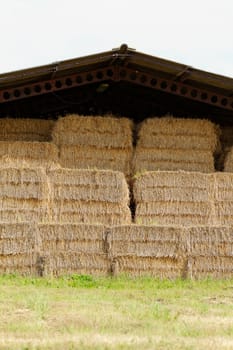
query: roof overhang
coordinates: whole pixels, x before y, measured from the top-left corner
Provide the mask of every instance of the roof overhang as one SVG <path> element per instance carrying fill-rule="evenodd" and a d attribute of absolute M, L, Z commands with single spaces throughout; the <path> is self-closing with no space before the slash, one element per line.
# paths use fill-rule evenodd
<path fill-rule="evenodd" d="M 4 104 L 47 94 L 55 93 L 79 87 L 80 86 L 105 83 L 106 81 L 114 83 L 124 82 L 151 89 L 166 94 L 184 98 L 187 100 L 230 112 L 233 117 L 233 79 L 231 78 L 199 70 L 182 64 L 141 53 L 127 47 L 124 43 L 120 48 L 105 52 L 80 58 L 58 62 L 43 66 L 8 73 L 0 75 L 0 107 Z"/>

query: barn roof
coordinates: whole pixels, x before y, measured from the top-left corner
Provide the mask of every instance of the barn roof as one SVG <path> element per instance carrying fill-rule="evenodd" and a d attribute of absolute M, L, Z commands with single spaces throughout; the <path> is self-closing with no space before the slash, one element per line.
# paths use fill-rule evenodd
<path fill-rule="evenodd" d="M 141 100 L 145 113 L 143 117 L 154 113 L 175 112 L 179 113 L 183 109 L 183 114 L 192 113 L 196 115 L 210 115 L 225 122 L 233 121 L 233 79 L 194 68 L 186 65 L 138 52 L 124 44 L 119 48 L 92 55 L 54 63 L 38 67 L 0 74 L 0 115 L 13 114 L 18 117 L 22 114 L 38 115 L 40 114 L 57 113 L 63 110 L 75 109 L 74 107 L 93 110 L 103 109 L 108 98 L 107 109 L 117 112 L 116 99 L 122 103 L 123 113 L 127 115 L 136 114 L 140 109 L 132 107 L 137 101 Z"/>

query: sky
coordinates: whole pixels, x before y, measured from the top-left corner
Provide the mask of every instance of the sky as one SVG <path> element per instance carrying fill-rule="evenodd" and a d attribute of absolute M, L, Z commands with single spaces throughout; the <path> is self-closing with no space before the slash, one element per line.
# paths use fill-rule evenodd
<path fill-rule="evenodd" d="M 233 0 L 192 0 L 88 0 L 0 0 L 0 73 L 47 64 L 73 58 L 110 50 L 118 47 L 125 42 L 129 47 L 151 55 L 186 64 L 193 67 L 215 73 L 233 77 Z"/>

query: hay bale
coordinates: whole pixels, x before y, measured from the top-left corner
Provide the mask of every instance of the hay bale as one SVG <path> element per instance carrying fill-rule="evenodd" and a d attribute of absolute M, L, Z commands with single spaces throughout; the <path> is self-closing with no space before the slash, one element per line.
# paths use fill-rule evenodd
<path fill-rule="evenodd" d="M 21 119 L 5 118 L 0 118 L 0 140 L 3 141 L 43 141 L 43 142 L 47 141 L 51 141 L 51 135 L 53 127 L 55 122 L 51 120 L 35 119 L 27 119 L 19 118 Z"/>
<path fill-rule="evenodd" d="M 219 141 L 218 129 L 214 124 L 207 120 L 174 118 L 170 117 L 164 117 L 162 118 L 153 118 L 144 120 L 139 127 L 137 144 L 133 161 L 133 174 L 144 170 L 148 171 L 159 170 L 182 170 L 189 171 L 214 172 L 214 152 L 216 152 Z"/>
<path fill-rule="evenodd" d="M 113 262 L 112 265 L 112 270 L 114 275 L 125 273 L 134 276 L 153 276 L 163 278 L 175 278 L 183 276 L 186 272 L 185 258 L 187 253 L 187 242 L 182 228 L 168 227 L 161 227 L 132 225 L 130 226 L 124 226 L 112 227 L 108 236 L 109 255 L 111 256 Z"/>
<path fill-rule="evenodd" d="M 110 169 L 124 172 L 128 177 L 130 176 L 133 147 L 132 132 L 133 124 L 131 120 L 124 118 L 115 118 L 111 116 L 99 117 L 82 116 L 74 115 L 70 115 L 59 119 L 53 131 L 53 142 L 59 146 L 60 152 L 60 161 L 63 167 L 71 168 L 86 169 L 94 168 L 101 169 Z"/>
<path fill-rule="evenodd" d="M 111 264 L 106 253 L 102 254 L 94 253 L 68 252 L 55 253 L 57 254 L 45 256 L 45 260 L 44 275 L 53 275 L 57 276 L 73 274 L 85 274 L 105 276 L 109 275 Z"/>
<path fill-rule="evenodd" d="M 106 228 L 102 225 L 78 224 L 58 224 L 53 223 L 49 224 L 39 224 L 38 229 L 39 235 L 42 243 L 41 250 L 41 255 L 48 254 L 55 254 L 63 252 L 70 252 L 91 253 L 96 254 L 106 253 L 105 248 L 105 232 Z"/>
<path fill-rule="evenodd" d="M 188 262 L 189 268 L 189 277 L 197 279 L 210 277 L 215 279 L 232 278 L 233 270 L 233 258 L 231 257 L 213 256 L 199 256 L 197 257 L 190 257 Z"/>
<path fill-rule="evenodd" d="M 147 225 L 207 225 L 212 223 L 213 217 L 214 179 L 213 175 L 209 174 L 178 172 L 161 172 L 149 172 L 142 175 L 137 178 L 134 184 L 134 197 L 136 204 L 136 223 Z"/>
<path fill-rule="evenodd" d="M 9 165 L 5 167 L 0 167 L 0 221 L 9 222 L 15 221 L 19 222 L 28 221 L 30 222 L 47 220 L 49 213 L 49 204 L 48 200 L 50 194 L 48 181 L 45 170 L 42 168 L 24 168 L 24 166 L 18 167 L 13 167 Z"/>
<path fill-rule="evenodd" d="M 163 148 L 190 149 L 194 150 L 195 149 L 213 151 L 215 150 L 217 145 L 219 132 L 217 126 L 208 120 L 175 118 L 168 116 L 160 118 L 150 118 L 143 121 L 139 127 L 138 138 L 138 146 L 145 148 Z"/>
<path fill-rule="evenodd" d="M 54 144 L 47 142 L 29 142 L 17 141 L 13 142 L 9 141 L 0 141 L 0 164 L 4 163 L 6 158 L 10 158 L 12 161 L 22 161 L 26 164 L 30 164 L 31 167 L 46 166 L 52 165 L 58 163 L 58 148 Z"/>
<path fill-rule="evenodd" d="M 54 221 L 59 222 L 67 222 L 76 223 L 74 222 L 101 224 L 111 225 L 116 224 L 131 223 L 131 214 L 128 206 L 129 200 L 129 192 L 126 181 L 122 173 L 110 171 L 82 170 L 58 169 L 49 172 L 49 178 L 51 183 L 52 193 L 52 208 Z"/>
<path fill-rule="evenodd" d="M 132 149 L 111 148 L 103 148 L 86 146 L 68 145 L 60 145 L 60 164 L 64 167 L 68 168 L 87 169 L 94 169 L 107 170 L 109 169 L 122 172 L 128 176 L 131 174 Z"/>
<path fill-rule="evenodd" d="M 103 117 L 99 116 L 98 117 L 73 115 L 68 115 L 63 118 L 59 118 L 53 130 L 52 136 L 54 144 L 61 145 L 69 145 L 90 146 L 106 148 L 132 148 L 132 130 L 133 124 L 131 120 L 126 118 L 116 118 L 107 115 Z"/>
<path fill-rule="evenodd" d="M 18 273 L 26 275 L 37 275 L 37 253 L 39 248 L 38 245 L 36 233 L 36 226 L 32 224 L 26 223 L 4 223 L 0 222 L 0 273 Z"/>
<path fill-rule="evenodd" d="M 214 160 L 212 152 L 208 151 L 196 150 L 164 149 L 142 148 L 137 147 L 134 157 L 133 162 L 133 171 L 135 174 L 143 169 L 148 171 L 159 170 L 175 170 L 196 171 L 200 171 L 204 172 L 209 173 L 214 171 Z"/>

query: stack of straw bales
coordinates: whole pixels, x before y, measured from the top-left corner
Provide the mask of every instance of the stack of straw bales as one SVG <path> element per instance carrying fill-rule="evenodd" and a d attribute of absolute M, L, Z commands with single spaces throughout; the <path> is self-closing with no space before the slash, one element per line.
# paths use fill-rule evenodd
<path fill-rule="evenodd" d="M 39 233 L 42 244 L 41 247 L 41 255 L 44 261 L 44 275 L 54 274 L 52 275 L 80 274 L 84 274 L 107 275 L 110 271 L 110 261 L 106 252 L 105 245 L 105 227 L 101 225 L 69 224 L 39 224 Z"/>
<path fill-rule="evenodd" d="M 217 278 L 232 277 L 233 271 L 233 234 L 232 227 L 216 226 L 207 226 L 205 227 L 193 227 L 188 229 L 190 237 L 189 240 L 188 276 L 192 278 L 203 278 L 210 277 Z"/>
<path fill-rule="evenodd" d="M 26 275 L 33 275 L 37 274 L 37 238 L 35 232 L 35 227 L 33 224 L 25 223 L 0 223 L 0 273 L 15 273 L 15 272 Z"/>
<path fill-rule="evenodd" d="M 52 131 L 54 125 L 54 121 L 49 120 L 37 119 L 24 119 L 22 118 L 18 119 L 4 118 L 0 118 L 0 140 L 3 141 L 51 141 L 51 137 Z"/>
<path fill-rule="evenodd" d="M 107 169 L 121 171 L 128 177 L 131 171 L 132 145 L 132 121 L 126 118 L 100 117 L 86 117 L 75 115 L 71 115 L 59 119 L 55 126 L 52 136 L 53 142 L 59 146 L 60 150 L 60 161 L 62 166 L 67 168 L 90 169 Z"/>
<path fill-rule="evenodd" d="M 111 228 L 108 238 L 109 252 L 113 262 L 112 270 L 115 275 L 122 273 L 126 273 L 132 276 L 148 275 L 163 278 L 174 278 L 181 277 L 186 275 L 186 267 L 187 246 L 186 239 L 181 227 L 157 227 L 132 225 L 130 226 L 121 226 Z"/>
<path fill-rule="evenodd" d="M 66 169 L 54 169 L 48 173 L 52 191 L 52 200 L 51 207 L 53 211 L 53 218 L 55 222 L 78 223 L 76 222 L 113 225 L 128 224 L 131 222 L 131 214 L 128 206 L 129 198 L 129 190 L 123 173 L 105 170 L 88 170 Z"/>
<path fill-rule="evenodd" d="M 133 162 L 134 173 L 145 171 L 162 170 L 183 170 L 187 171 L 214 172 L 214 156 L 218 143 L 218 135 L 217 128 L 214 124 L 207 120 L 174 118 L 170 117 L 164 117 L 162 118 L 153 118 L 143 121 L 139 129 L 138 136 L 138 140 Z"/>
<path fill-rule="evenodd" d="M 49 188 L 46 174 L 44 168 L 31 168 L 6 162 L 1 164 L 0 171 L 0 222 L 22 222 L 26 221 L 31 222 L 47 220 L 48 210 L 48 204 Z"/>
<path fill-rule="evenodd" d="M 138 177 L 134 184 L 134 197 L 136 204 L 136 223 L 148 225 L 207 225 L 212 223 L 213 207 L 213 201 L 214 179 L 212 174 L 205 174 L 194 172 L 172 172 L 158 171 L 156 172 L 149 172 Z"/>
<path fill-rule="evenodd" d="M 44 166 L 50 166 L 54 164 L 58 165 L 58 151 L 57 146 L 53 144 L 48 142 L 39 142 L 9 141 L 0 141 L 0 163 L 4 162 L 5 158 L 11 158 L 14 162 L 20 161 L 31 166 L 37 166 L 35 167 Z"/>

